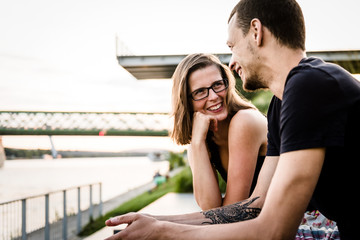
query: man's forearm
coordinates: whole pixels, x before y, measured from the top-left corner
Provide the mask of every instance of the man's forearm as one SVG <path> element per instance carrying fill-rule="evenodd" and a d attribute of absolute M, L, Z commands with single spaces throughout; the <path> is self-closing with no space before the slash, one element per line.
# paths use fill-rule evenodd
<path fill-rule="evenodd" d="M 242 221 L 248 220 L 254 218 L 259 214 L 264 202 L 269 186 L 277 165 L 279 157 L 266 157 L 264 163 L 260 172 L 256 187 L 253 193 L 249 199 L 230 205 L 217 208 L 201 212 L 194 213 L 182 215 L 166 216 L 159 216 L 155 218 L 164 221 L 168 221 L 178 223 L 195 225 L 212 224 L 226 223 Z"/>
<path fill-rule="evenodd" d="M 245 200 L 234 204 L 212 209 L 210 210 L 187 214 L 179 215 L 157 216 L 153 216 L 157 219 L 161 221 L 166 221 L 183 224 L 199 225 L 210 224 L 217 224 L 230 223 L 249 220 L 254 218 L 258 216 L 261 210 L 260 208 L 250 206 L 260 200 L 258 196 L 254 198 Z"/>

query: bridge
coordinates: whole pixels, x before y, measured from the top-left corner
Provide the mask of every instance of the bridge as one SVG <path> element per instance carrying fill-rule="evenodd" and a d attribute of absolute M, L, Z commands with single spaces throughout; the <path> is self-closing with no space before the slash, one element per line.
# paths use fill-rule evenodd
<path fill-rule="evenodd" d="M 137 79 L 139 80 L 148 79 L 170 79 L 176 67 L 181 60 L 188 55 L 142 55 L 144 56 L 117 55 L 118 63 Z M 307 56 L 319 57 L 326 61 L 338 64 L 346 69 L 351 73 L 356 74 L 360 74 L 360 50 L 342 50 L 340 51 L 308 51 Z M 231 54 L 220 54 L 216 54 L 222 63 L 227 64 L 230 62 Z"/>
<path fill-rule="evenodd" d="M 166 113 L 121 113 L 99 112 L 30 112 L 0 111 L 0 168 L 3 163 L 4 155 L 1 139 L 1 135 L 101 135 L 124 136 L 167 136 L 170 125 L 170 116 Z M 177 65 L 187 55 L 156 55 L 134 56 L 122 56 L 117 56 L 119 64 L 137 79 L 170 79 Z M 356 74 L 360 74 L 360 50 L 347 50 L 343 51 L 325 51 L 307 52 L 307 56 L 319 57 L 327 61 L 338 64 L 346 69 L 351 73 Z M 228 64 L 231 58 L 231 54 L 216 54 L 224 64 Z"/>
<path fill-rule="evenodd" d="M 170 116 L 166 113 L 133 113 L 101 112 L 46 112 L 0 111 L 0 136 L 3 135 L 100 135 L 123 136 L 167 136 L 170 125 Z"/>
<path fill-rule="evenodd" d="M 0 111 L 0 168 L 3 166 L 5 158 L 4 149 L 2 143 L 1 136 L 6 135 L 49 135 L 52 148 L 52 155 L 56 157 L 57 153 L 52 142 L 51 135 L 86 135 L 115 136 L 167 136 L 171 124 L 169 114 L 165 113 L 138 113 L 96 112 L 35 112 L 13 111 Z"/>

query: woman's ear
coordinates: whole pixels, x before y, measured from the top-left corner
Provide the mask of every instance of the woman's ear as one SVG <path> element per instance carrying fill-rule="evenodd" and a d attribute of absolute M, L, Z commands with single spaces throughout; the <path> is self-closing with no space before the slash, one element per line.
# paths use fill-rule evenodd
<path fill-rule="evenodd" d="M 261 46 L 262 45 L 262 41 L 263 33 L 262 25 L 259 19 L 255 18 L 251 21 L 250 25 L 250 29 L 252 36 L 253 40 L 255 41 L 257 46 Z"/>

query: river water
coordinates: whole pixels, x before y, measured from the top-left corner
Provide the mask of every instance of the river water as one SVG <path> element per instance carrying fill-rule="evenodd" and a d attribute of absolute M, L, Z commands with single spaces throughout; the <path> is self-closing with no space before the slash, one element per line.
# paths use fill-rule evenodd
<path fill-rule="evenodd" d="M 168 161 L 156 162 L 152 161 L 147 157 L 114 157 L 112 158 L 68 158 L 49 160 L 40 159 L 36 160 L 6 160 L 3 168 L 0 168 L 0 202 L 36 195 L 71 187 L 98 182 L 102 182 L 102 189 L 103 201 L 107 200 L 136 187 L 149 182 L 157 170 L 164 174 L 168 169 Z M 185 148 L 175 145 L 169 137 L 149 137 L 93 136 L 53 136 L 52 139 L 54 146 L 58 151 L 84 151 L 107 152 L 140 152 L 168 151 L 181 152 Z M 48 136 L 2 136 L 2 140 L 4 148 L 33 149 L 51 149 L 50 141 Z"/>
<path fill-rule="evenodd" d="M 158 171 L 163 174 L 168 171 L 168 161 L 163 161 L 155 162 L 146 157 L 115 157 L 111 158 L 74 158 L 47 160 L 40 159 L 38 160 L 6 160 L 4 167 L 0 169 L 0 203 L 3 202 L 26 197 L 64 189 L 77 186 L 100 182 L 102 183 L 102 199 L 105 201 L 136 187 L 142 185 L 151 181 L 155 172 Z"/>

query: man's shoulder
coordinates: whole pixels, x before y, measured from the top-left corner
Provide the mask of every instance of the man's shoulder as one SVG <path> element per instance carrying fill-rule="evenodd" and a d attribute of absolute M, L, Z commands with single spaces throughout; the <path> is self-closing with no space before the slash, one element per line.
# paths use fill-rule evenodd
<path fill-rule="evenodd" d="M 353 77 L 350 73 L 341 67 L 335 64 L 326 62 L 317 58 L 308 58 L 302 60 L 299 65 L 291 70 L 288 76 L 285 87 L 283 100 L 289 97 L 301 97 L 305 96 L 311 98 L 326 97 L 326 98 L 330 97 L 334 98 L 336 96 L 345 99 L 352 99 L 351 102 L 360 100 L 360 82 Z"/>
<path fill-rule="evenodd" d="M 291 70 L 286 81 L 285 88 L 289 88 L 295 86 L 299 91 L 303 88 L 308 88 L 314 86 L 318 86 L 324 84 L 324 81 L 334 80 L 333 72 L 332 68 L 334 67 L 333 65 L 325 62 L 320 59 L 310 58 L 304 59 L 301 61 L 298 66 L 297 66 Z"/>
<path fill-rule="evenodd" d="M 285 85 L 293 86 L 291 85 L 306 85 L 306 87 L 312 86 L 320 86 L 324 84 L 328 85 L 330 81 L 333 82 L 337 85 L 357 84 L 357 82 L 353 76 L 347 71 L 343 68 L 336 64 L 323 61 L 324 60 L 317 58 L 311 57 L 302 59 L 298 65 L 290 71 Z"/>

